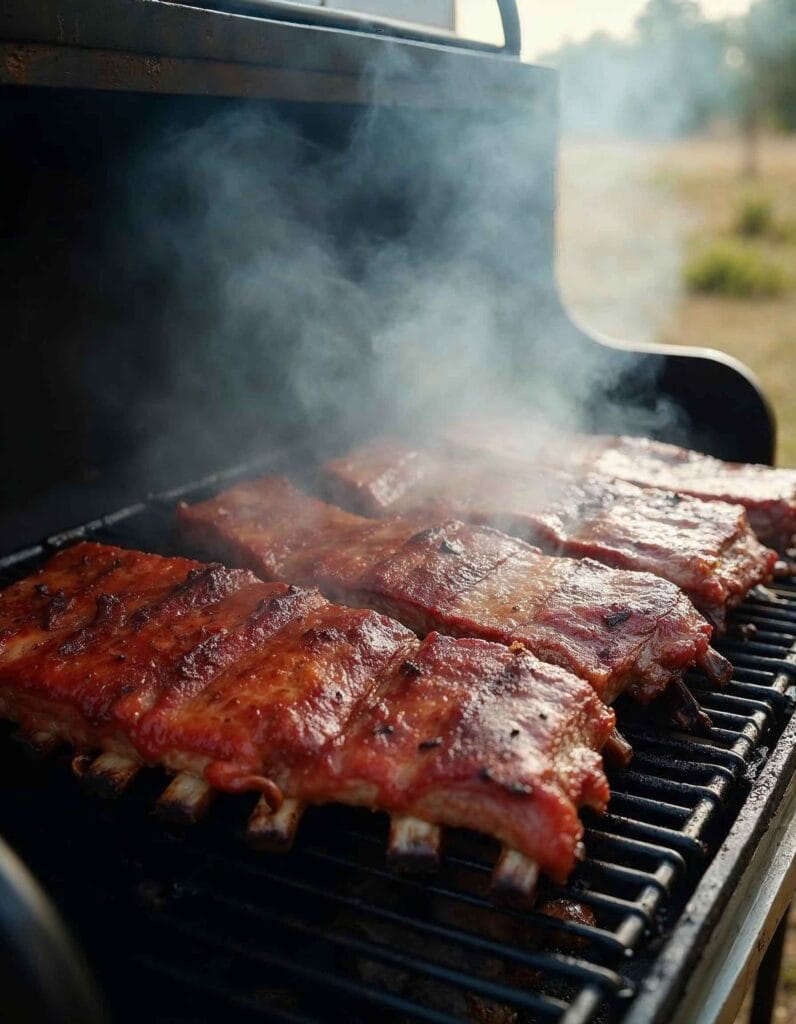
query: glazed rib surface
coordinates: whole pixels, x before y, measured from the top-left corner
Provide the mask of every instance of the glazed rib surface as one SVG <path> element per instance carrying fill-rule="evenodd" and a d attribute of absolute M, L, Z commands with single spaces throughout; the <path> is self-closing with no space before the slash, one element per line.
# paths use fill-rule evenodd
<path fill-rule="evenodd" d="M 592 558 L 612 567 L 650 572 L 679 586 L 713 623 L 723 627 L 727 609 L 740 602 L 753 586 L 770 579 L 777 556 L 754 536 L 742 506 L 721 502 L 709 502 L 670 491 L 642 487 L 595 473 L 575 473 L 561 457 L 554 467 L 531 466 L 509 455 L 417 449 L 390 440 L 374 442 L 326 465 L 324 475 L 328 491 L 344 505 L 372 516 L 429 510 L 496 527 L 551 552 L 577 558 Z"/>
<path fill-rule="evenodd" d="M 594 561 L 550 557 L 529 544 L 490 528 L 432 516 L 368 520 L 306 495 L 286 479 L 274 476 L 240 484 L 210 500 L 178 510 L 182 527 L 202 548 L 255 570 L 260 576 L 316 585 L 332 599 L 375 608 L 397 618 L 421 635 L 435 630 L 454 636 L 472 636 L 509 644 L 520 643 L 545 660 L 565 666 L 589 682 L 607 703 L 627 688 L 638 700 L 649 701 L 693 664 L 706 662 L 711 628 L 676 587 L 647 573 L 617 571 Z"/>
<path fill-rule="evenodd" d="M 83 542 L 56 555 L 41 571 L 0 593 L 0 709 L 29 733 L 45 731 L 84 750 L 109 751 L 192 775 L 225 792 L 258 791 L 276 808 L 285 797 L 311 803 L 335 801 L 419 817 L 434 824 L 465 826 L 490 834 L 529 857 L 553 877 L 562 881 L 572 868 L 583 831 L 576 810 L 585 804 L 601 810 L 609 796 L 599 753 L 615 722 L 587 684 L 563 669 L 543 663 L 521 648 L 431 635 L 421 643 L 407 628 L 377 612 L 331 605 L 316 590 L 260 581 L 250 572 Z"/>
<path fill-rule="evenodd" d="M 539 432 L 523 421 L 501 420 L 451 428 L 446 434 L 447 439 L 456 446 L 489 454 L 504 455 L 535 464 L 562 464 L 579 473 L 592 472 L 645 487 L 688 495 L 708 501 L 721 501 L 745 507 L 750 524 L 760 541 L 782 552 L 796 542 L 796 470 L 756 464 L 727 462 L 694 450 L 635 436 L 587 435 L 546 432 L 540 444 Z"/>

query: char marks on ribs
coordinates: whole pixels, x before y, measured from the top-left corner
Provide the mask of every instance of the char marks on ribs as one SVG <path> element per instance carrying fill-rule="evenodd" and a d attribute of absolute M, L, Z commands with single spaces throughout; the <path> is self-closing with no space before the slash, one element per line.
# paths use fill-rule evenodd
<path fill-rule="evenodd" d="M 592 472 L 645 487 L 687 495 L 713 502 L 720 501 L 744 506 L 751 527 L 763 543 L 783 552 L 796 542 L 796 470 L 755 464 L 727 462 L 697 451 L 641 437 L 625 436 L 566 434 L 542 431 L 521 420 L 496 420 L 449 428 L 444 435 L 453 446 L 492 455 L 509 456 L 519 461 L 539 465 L 563 465 L 579 473 Z"/>
<path fill-rule="evenodd" d="M 771 578 L 777 556 L 754 536 L 743 507 L 723 502 L 708 502 L 672 491 L 644 488 L 600 474 L 574 472 L 563 456 L 555 461 L 548 453 L 549 466 L 527 464 L 512 455 L 472 451 L 418 450 L 392 439 L 372 443 L 326 465 L 323 475 L 329 492 L 343 505 L 368 515 L 392 515 L 432 511 L 499 528 L 553 553 L 597 560 L 612 567 L 650 572 L 679 586 L 714 624 L 723 628 L 727 609 L 740 602 L 752 587 Z"/>
<path fill-rule="evenodd" d="M 258 790 L 275 810 L 284 798 L 310 803 L 341 802 L 485 832 L 538 863 L 553 879 L 564 880 L 573 866 L 582 832 L 576 809 L 581 805 L 602 809 L 609 795 L 599 753 L 615 722 L 588 685 L 564 669 L 541 662 L 524 649 L 431 634 L 422 643 L 405 627 L 377 612 L 331 605 L 316 590 L 260 581 L 250 572 L 83 542 L 56 555 L 42 570 L 0 593 L 0 710 L 30 734 L 45 732 L 85 750 L 103 750 L 193 775 L 223 791 Z"/>
<path fill-rule="evenodd" d="M 625 689 L 642 702 L 651 700 L 695 663 L 701 664 L 718 682 L 727 679 L 730 667 L 708 647 L 711 629 L 678 588 L 647 573 L 617 571 L 589 559 L 552 558 L 521 540 L 487 527 L 425 517 L 366 519 L 310 497 L 280 476 L 242 483 L 200 504 L 180 507 L 178 514 L 184 531 L 202 548 L 266 577 L 316 585 L 330 598 L 387 612 L 422 635 L 432 631 L 523 645 L 540 658 L 568 668 L 589 682 L 607 704 Z"/>

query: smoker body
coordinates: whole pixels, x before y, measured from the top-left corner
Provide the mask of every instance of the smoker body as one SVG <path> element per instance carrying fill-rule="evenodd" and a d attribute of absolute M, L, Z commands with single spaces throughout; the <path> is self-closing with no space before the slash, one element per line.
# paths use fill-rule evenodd
<path fill-rule="evenodd" d="M 172 294 L 170 279 L 180 268 L 151 261 L 137 226 L 136 198 L 150 193 L 163 140 L 236 110 L 251 118 L 277 117 L 316 151 L 344 153 L 366 110 L 378 119 L 378 142 L 395 166 L 389 173 L 374 158 L 337 212 L 337 235 L 397 238 L 408 247 L 429 244 L 429 235 L 406 228 L 417 215 L 406 183 L 423 173 L 421 143 L 444 137 L 454 159 L 467 163 L 480 137 L 494 150 L 465 191 L 455 176 L 443 182 L 432 202 L 469 202 L 468 217 L 483 217 L 491 232 L 473 253 L 484 289 L 493 288 L 498 319 L 495 359 L 528 405 L 538 405 L 540 392 L 562 391 L 575 370 L 599 360 L 601 376 L 611 384 L 594 394 L 588 423 L 610 430 L 617 409 L 672 404 L 697 445 L 723 457 L 769 462 L 773 451 L 773 422 L 761 393 L 742 367 L 718 353 L 649 347 L 642 352 L 590 338 L 570 320 L 559 298 L 554 276 L 556 75 L 548 70 L 523 64 L 511 55 L 304 24 L 233 15 L 147 0 L 4 5 L 0 27 L 0 95 L 7 158 L 3 168 L 4 271 L 2 285 L 6 366 L 14 379 L 1 412 L 7 471 L 0 520 L 3 550 L 146 494 L 239 460 L 297 433 L 329 440 L 332 413 L 372 402 L 376 410 L 392 404 L 378 393 L 378 356 L 346 338 L 335 369 L 343 383 L 300 410 L 284 373 L 298 347 L 295 323 L 266 325 L 255 343 L 220 328 L 202 301 L 203 279 L 197 275 L 194 305 Z M 528 131 L 505 157 L 524 164 L 522 175 L 506 175 L 500 149 L 519 123 Z M 209 417 L 217 425 L 216 440 L 195 443 Z M 428 361 L 435 358 L 435 338 L 422 339 Z M 261 396 L 260 403 L 234 401 L 238 394 Z"/>
<path fill-rule="evenodd" d="M 775 428 L 766 400 L 745 369 L 719 353 L 650 346 L 640 349 L 591 337 L 571 320 L 558 295 L 554 272 L 556 75 L 516 59 L 517 38 L 508 30 L 508 51 L 460 46 L 451 39 L 341 20 L 323 11 L 286 12 L 283 5 L 241 0 L 234 14 L 152 0 L 48 0 L 39 4 L 8 0 L 0 14 L 0 106 L 8 155 L 3 166 L 4 273 L 1 282 L 8 387 L 0 411 L 6 469 L 0 513 L 0 552 L 24 548 L 1 565 L 8 580 L 74 535 L 53 533 L 128 504 L 116 517 L 88 522 L 79 534 L 157 549 L 170 538 L 163 520 L 181 484 L 277 450 L 292 464 L 315 459 L 362 438 L 381 412 L 384 427 L 402 428 L 413 409 L 394 411 L 380 363 L 390 355 L 361 336 L 340 338 L 327 380 L 309 400 L 290 372 L 305 355 L 300 316 L 269 319 L 267 307 L 219 334 L 210 258 L 188 261 L 189 281 L 179 284 L 181 253 L 166 249 L 153 261 L 137 201 L 162 188 L 161 159 L 174 135 L 187 136 L 215 119 L 240 116 L 271 153 L 317 169 L 349 150 L 363 120 L 375 119 L 382 151 L 364 153 L 360 177 L 324 213 L 357 282 L 357 257 L 384 244 L 435 246 L 435 219 L 462 201 L 485 228 L 470 253 L 485 291 L 496 296 L 496 372 L 527 406 L 548 405 L 551 420 L 576 368 L 599 366 L 605 386 L 592 395 L 583 419 L 594 429 L 616 429 L 631 408 L 673 407 L 686 420 L 696 445 L 725 458 L 765 462 L 772 458 Z M 709 751 L 716 769 L 703 780 L 704 745 L 677 755 L 701 765 L 684 783 L 695 802 L 680 833 L 643 823 L 647 842 L 619 833 L 616 890 L 605 900 L 612 912 L 628 911 L 621 935 L 642 951 L 635 968 L 638 996 L 628 1007 L 622 976 L 596 958 L 595 975 L 558 1020 L 592 1020 L 610 989 L 615 1014 L 636 1021 L 668 1020 L 679 1003 L 683 1021 L 730 1009 L 781 916 L 792 888 L 792 772 L 796 748 L 785 692 L 794 670 L 783 661 L 749 668 L 770 673 L 773 697 L 747 712 L 758 726 Z M 147 830 L 139 860 L 163 861 L 156 892 L 148 875 L 125 881 L 157 930 L 164 905 L 174 919 L 214 871 L 237 870 L 219 840 L 178 845 Z M 108 843 L 101 884 L 113 892 L 113 865 L 143 822 L 101 813 L 103 835 L 91 834 L 94 811 L 64 788 L 49 825 L 63 835 L 74 826 L 64 877 Z M 419 218 L 410 182 L 423 173 L 422 142 L 442 139 L 459 165 L 488 139 L 494 149 L 459 193 L 445 176 Z M 16 782 L 20 767 L 10 754 L 4 792 L 25 857 L 48 878 L 47 841 Z M 670 930 L 663 958 L 641 944 L 671 897 L 675 909 L 696 884 L 691 913 Z M 725 923 L 742 918 L 750 921 L 722 978 L 717 975 L 718 956 L 699 962 L 703 944 L 728 941 Z M 736 822 L 704 878 L 698 856 L 725 805 Z M 192 222 L 213 193 L 209 186 L 198 199 L 173 193 L 165 196 L 176 225 Z M 362 909 L 378 879 L 374 870 L 360 885 L 335 896 L 341 916 Z M 653 858 L 672 840 L 640 895 L 627 896 L 644 872 L 622 874 L 635 855 Z M 308 1020 L 275 987 L 265 1019 Z M 509 155 L 514 172 L 500 159 L 506 126 L 529 126 Z M 490 958 L 506 939 L 487 930 L 468 948 Z M 287 953 L 310 955 L 321 940 L 308 924 Z M 444 365 L 434 378 L 436 403 L 454 402 Z M 339 947 L 351 957 L 374 937 L 367 929 Z M 269 928 L 292 911 L 287 905 L 260 909 Z M 675 441 L 678 416 L 663 419 L 654 432 Z M 796 642 L 796 619 L 782 619 L 783 643 Z M 103 982 L 125 984 L 122 965 L 109 966 Z M 168 962 L 167 941 L 156 939 L 150 957 Z M 32 787 L 56 787 L 45 769 L 37 769 Z M 440 360 L 430 337 L 421 353 L 430 366 Z M 197 994 L 199 981 L 177 974 L 172 981 Z M 772 736 L 777 746 L 767 767 L 760 745 Z M 329 981 L 307 969 L 307 988 Z M 243 865 L 261 885 L 270 868 L 254 869 Z M 763 836 L 781 836 L 777 858 Z M 391 1009 L 400 1016 L 408 1007 L 396 996 Z M 99 894 L 86 916 L 104 912 Z M 187 934 L 199 923 L 170 921 Z M 444 918 L 429 933 L 442 942 Z M 257 938 L 251 920 L 241 941 Z M 532 996 L 519 993 L 520 1005 L 533 1008 Z M 424 1019 L 446 1019 L 439 1007 Z M 365 981 L 378 991 L 379 974 Z"/>

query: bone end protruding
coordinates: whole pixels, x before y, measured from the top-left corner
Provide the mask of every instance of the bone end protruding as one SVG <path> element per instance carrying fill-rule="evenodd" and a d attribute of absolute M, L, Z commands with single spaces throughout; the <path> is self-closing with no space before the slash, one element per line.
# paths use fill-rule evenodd
<path fill-rule="evenodd" d="M 387 858 L 388 863 L 391 868 L 398 871 L 416 873 L 426 873 L 438 870 L 442 838 L 441 829 L 421 819 L 410 816 L 396 816 L 391 819 Z"/>
<path fill-rule="evenodd" d="M 72 769 L 86 790 L 98 796 L 105 798 L 113 798 L 118 796 L 128 788 L 142 768 L 142 763 L 133 758 L 107 750 L 94 759 L 85 755 L 79 755 L 72 759 Z"/>
<path fill-rule="evenodd" d="M 490 895 L 493 902 L 504 905 L 531 907 L 535 899 L 540 873 L 538 865 L 526 856 L 515 850 L 504 848 L 493 871 L 490 887 Z"/>
<path fill-rule="evenodd" d="M 256 850 L 271 852 L 286 852 L 292 847 L 305 806 L 298 800 L 286 797 L 277 811 L 272 811 L 265 797 L 261 796 L 250 816 L 246 830 L 246 843 Z"/>
<path fill-rule="evenodd" d="M 609 735 L 603 748 L 603 753 L 607 761 L 616 767 L 625 768 L 629 765 L 633 757 L 633 749 L 631 745 L 615 727 Z"/>
<path fill-rule="evenodd" d="M 215 792 L 212 787 L 203 780 L 186 772 L 181 772 L 173 778 L 169 785 L 156 802 L 156 812 L 165 819 L 180 824 L 194 824 L 202 818 L 212 802 Z"/>
<path fill-rule="evenodd" d="M 60 738 L 54 734 L 43 730 L 36 730 L 30 731 L 20 728 L 13 736 L 14 740 L 19 743 L 27 756 L 37 759 L 46 757 L 55 752 L 61 744 Z"/>
<path fill-rule="evenodd" d="M 705 652 L 697 661 L 697 665 L 705 674 L 714 687 L 722 688 L 731 680 L 733 669 L 732 664 L 722 655 L 712 647 L 708 647 Z"/>

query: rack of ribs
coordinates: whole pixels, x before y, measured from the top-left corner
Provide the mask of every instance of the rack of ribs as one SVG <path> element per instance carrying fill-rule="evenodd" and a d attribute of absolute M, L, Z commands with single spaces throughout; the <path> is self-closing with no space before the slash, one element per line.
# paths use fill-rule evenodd
<path fill-rule="evenodd" d="M 504 849 L 493 875 L 496 892 L 530 899 L 539 870 L 563 882 L 579 856 L 583 832 L 578 807 L 604 808 L 609 793 L 599 752 L 614 727 L 614 718 L 589 685 L 562 668 L 543 663 L 524 648 L 430 634 L 424 641 L 382 613 L 330 604 L 316 590 L 259 581 L 251 572 L 82 542 L 57 554 L 37 573 L 0 592 L 0 713 L 19 724 L 24 739 L 42 750 L 67 742 L 77 749 L 73 767 L 89 787 L 113 795 L 125 789 L 144 765 L 160 765 L 175 776 L 159 800 L 161 813 L 191 821 L 203 813 L 216 791 L 259 793 L 248 827 L 249 840 L 258 847 L 289 847 L 304 805 L 335 801 L 385 811 L 393 818 L 389 856 L 401 866 L 429 866 L 436 856 L 442 826 L 468 827 L 498 838 Z"/>
<path fill-rule="evenodd" d="M 307 495 L 283 477 L 271 476 L 237 485 L 214 498 L 177 509 L 181 528 L 192 543 L 234 564 L 250 568 L 264 578 L 316 585 L 331 599 L 383 611 L 423 635 L 431 631 L 522 645 L 540 658 L 565 667 L 589 682 L 603 701 L 610 704 L 623 690 L 646 704 L 694 664 L 700 665 L 714 682 L 721 684 L 730 676 L 730 665 L 708 645 L 712 629 L 676 586 L 647 573 L 618 571 L 594 561 L 552 557 L 522 541 L 490 528 L 430 517 L 366 519 Z"/>
<path fill-rule="evenodd" d="M 678 493 L 713 502 L 719 501 L 744 506 L 750 525 L 761 542 L 783 553 L 796 543 L 796 469 L 780 468 L 757 464 L 727 462 L 697 451 L 637 436 L 568 434 L 539 429 L 523 420 L 491 420 L 450 427 L 442 435 L 454 448 L 509 457 L 533 465 L 564 465 L 578 473 L 595 473 L 648 488 Z"/>
<path fill-rule="evenodd" d="M 740 602 L 754 585 L 771 580 L 778 555 L 759 541 L 751 529 L 743 506 L 722 502 L 710 502 L 671 491 L 642 487 L 595 473 L 576 473 L 563 457 L 547 466 L 522 462 L 514 456 L 463 450 L 419 449 L 390 439 L 370 443 L 326 464 L 323 473 L 325 490 L 344 506 L 364 514 L 381 516 L 429 511 L 456 516 L 470 522 L 491 525 L 554 554 L 593 559 L 612 567 L 652 573 L 679 586 L 719 630 L 724 627 L 727 610 Z"/>

